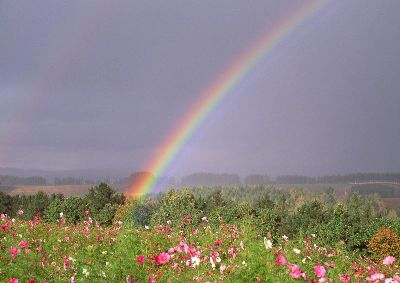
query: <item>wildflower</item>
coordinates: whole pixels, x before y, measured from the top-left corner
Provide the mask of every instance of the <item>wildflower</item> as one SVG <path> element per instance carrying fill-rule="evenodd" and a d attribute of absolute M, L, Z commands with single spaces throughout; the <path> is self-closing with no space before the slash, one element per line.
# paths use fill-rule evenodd
<path fill-rule="evenodd" d="M 242 240 L 240 243 L 240 247 L 243 251 L 244 247 L 244 244 Z"/>
<path fill-rule="evenodd" d="M 76 283 L 76 274 L 75 272 L 71 278 L 71 283 Z"/>
<path fill-rule="evenodd" d="M 18 283 L 19 282 L 17 278 L 10 278 L 8 281 L 8 283 Z"/>
<path fill-rule="evenodd" d="M 10 255 L 13 257 L 17 254 L 21 253 L 20 252 L 20 250 L 18 248 L 12 247 L 10 249 Z"/>
<path fill-rule="evenodd" d="M 283 234 L 282 239 L 286 241 L 288 240 L 288 237 L 285 235 L 284 236 Z"/>
<path fill-rule="evenodd" d="M 63 262 L 63 266 L 64 270 L 67 270 L 69 266 L 69 259 L 68 258 L 64 258 Z"/>
<path fill-rule="evenodd" d="M 26 241 L 21 241 L 21 243 L 20 241 L 18 245 L 22 248 L 27 248 L 29 245 L 30 244 Z"/>
<path fill-rule="evenodd" d="M 86 226 L 83 230 L 83 233 L 87 238 L 89 234 L 89 230 Z"/>
<path fill-rule="evenodd" d="M 222 264 L 221 264 L 219 269 L 221 274 L 223 274 L 223 272 L 226 268 L 226 265 Z"/>
<path fill-rule="evenodd" d="M 156 258 L 156 262 L 159 266 L 160 265 L 167 263 L 170 259 L 170 255 L 167 253 L 160 253 Z"/>
<path fill-rule="evenodd" d="M 87 210 L 85 210 L 84 213 L 85 216 L 88 216 L 89 215 L 89 211 Z"/>
<path fill-rule="evenodd" d="M 155 281 L 155 275 L 153 274 L 151 274 L 148 279 L 148 282 L 150 283 L 154 283 Z"/>
<path fill-rule="evenodd" d="M 146 230 L 149 230 L 149 226 L 146 225 L 144 226 Z"/>
<path fill-rule="evenodd" d="M 371 275 L 372 276 L 366 277 L 367 282 L 368 281 L 373 281 L 373 282 L 385 279 L 385 276 L 383 274 L 379 273 L 375 273 Z"/>
<path fill-rule="evenodd" d="M 298 249 L 296 247 L 295 249 L 294 247 L 293 252 L 298 255 L 299 254 L 302 252 Z"/>
<path fill-rule="evenodd" d="M 191 259 L 192 265 L 195 269 L 195 267 L 199 266 L 200 262 L 200 258 L 199 258 L 195 256 L 196 257 L 192 257 Z"/>
<path fill-rule="evenodd" d="M 144 263 L 145 259 L 143 255 L 139 255 L 141 256 L 137 256 L 137 263 L 142 264 Z"/>
<path fill-rule="evenodd" d="M 84 276 L 85 274 L 85 277 L 88 277 L 89 275 L 89 271 L 85 268 L 83 268 L 82 272 Z"/>
<path fill-rule="evenodd" d="M 314 272 L 316 276 L 320 278 L 325 276 L 326 272 L 325 268 L 324 267 L 320 265 L 316 265 L 315 267 L 314 265 Z"/>
<path fill-rule="evenodd" d="M 276 264 L 278 265 L 282 265 L 286 264 L 286 260 L 284 256 L 280 255 L 279 254 L 276 258 Z"/>
<path fill-rule="evenodd" d="M 24 211 L 22 210 L 18 210 L 18 215 L 23 215 L 24 213 Z"/>
<path fill-rule="evenodd" d="M 200 219 L 203 221 L 208 222 L 208 218 L 205 216 Z"/>
<path fill-rule="evenodd" d="M 351 283 L 350 282 L 350 276 L 348 274 L 344 274 L 339 277 L 339 282 Z"/>
<path fill-rule="evenodd" d="M 171 220 L 167 220 L 167 224 L 170 225 L 172 224 L 172 221 Z"/>
<path fill-rule="evenodd" d="M 271 240 L 270 240 L 265 237 L 264 238 L 264 243 L 265 247 L 267 250 L 272 248 L 272 244 Z"/>
<path fill-rule="evenodd" d="M 388 256 L 384 259 L 383 260 L 383 264 L 385 265 L 389 265 L 393 264 L 393 263 L 396 259 L 396 258 L 392 256 Z"/>
<path fill-rule="evenodd" d="M 221 262 L 221 258 L 218 256 L 217 255 L 216 260 L 217 263 Z"/>
<path fill-rule="evenodd" d="M 168 251 L 169 254 L 173 254 L 175 252 L 175 248 L 173 247 L 171 248 L 169 248 Z"/>
<path fill-rule="evenodd" d="M 302 276 L 302 273 L 298 265 L 294 264 L 291 264 L 288 266 L 290 271 L 290 276 L 296 279 Z"/>
<path fill-rule="evenodd" d="M 62 217 L 63 219 L 63 212 L 61 212 L 59 214 L 61 219 Z"/>
<path fill-rule="evenodd" d="M 210 262 L 213 269 L 215 269 L 215 263 L 212 257 L 210 257 Z"/>

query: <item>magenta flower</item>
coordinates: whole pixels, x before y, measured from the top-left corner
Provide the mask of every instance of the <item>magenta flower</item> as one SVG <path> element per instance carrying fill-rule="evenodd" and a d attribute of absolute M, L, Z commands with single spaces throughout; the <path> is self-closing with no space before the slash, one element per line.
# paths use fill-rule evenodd
<path fill-rule="evenodd" d="M 156 263 L 160 265 L 164 264 L 168 262 L 169 262 L 170 258 L 170 255 L 167 253 L 163 253 L 159 254 L 156 258 Z"/>
<path fill-rule="evenodd" d="M 30 244 L 26 241 L 21 241 L 21 243 L 20 241 L 18 245 L 22 248 L 27 248 L 29 245 Z"/>
<path fill-rule="evenodd" d="M 301 277 L 302 275 L 302 273 L 298 265 L 294 264 L 289 264 L 288 267 L 290 271 L 290 276 L 296 279 Z"/>
<path fill-rule="evenodd" d="M 10 249 L 10 255 L 14 257 L 15 255 L 20 253 L 20 250 L 18 248 L 12 247 Z"/>
<path fill-rule="evenodd" d="M 350 282 L 350 276 L 348 274 L 344 274 L 339 277 L 339 282 L 351 283 Z"/>
<path fill-rule="evenodd" d="M 18 214 L 21 215 L 25 214 L 24 213 L 24 211 L 22 210 L 18 210 Z"/>
<path fill-rule="evenodd" d="M 314 272 L 316 276 L 320 278 L 320 277 L 324 277 L 326 273 L 326 271 L 324 267 L 320 265 L 316 265 L 315 267 L 314 265 Z"/>
<path fill-rule="evenodd" d="M 280 255 L 279 254 L 276 258 L 276 264 L 278 265 L 282 265 L 286 264 L 286 260 L 284 256 Z"/>
<path fill-rule="evenodd" d="M 143 264 L 145 260 L 144 256 L 141 255 L 137 257 L 137 263 L 142 264 Z"/>
<path fill-rule="evenodd" d="M 393 264 L 393 263 L 396 259 L 396 258 L 392 256 L 388 256 L 383 260 L 383 264 L 385 265 L 389 265 Z"/>

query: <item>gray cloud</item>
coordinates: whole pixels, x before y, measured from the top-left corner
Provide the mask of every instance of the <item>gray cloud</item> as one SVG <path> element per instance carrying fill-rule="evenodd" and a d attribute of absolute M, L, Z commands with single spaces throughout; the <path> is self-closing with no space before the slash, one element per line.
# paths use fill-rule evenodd
<path fill-rule="evenodd" d="M 57 168 L 111 167 L 140 169 L 152 153 L 190 109 L 203 90 L 268 28 L 272 28 L 294 8 L 292 1 L 254 1 L 247 3 L 224 1 L 121 1 L 117 3 L 96 1 L 83 3 L 78 1 L 31 3 L 27 1 L 5 1 L 0 4 L 0 158 L 0 167 Z M 223 171 L 245 173 L 257 172 L 275 174 L 292 173 L 312 175 L 361 171 L 400 171 L 399 141 L 400 69 L 400 26 L 397 13 L 400 7 L 399 1 L 358 1 L 347 3 L 330 3 L 298 27 L 275 48 L 270 55 L 263 59 L 211 114 L 180 155 L 173 167 L 173 174 L 183 174 L 195 171 Z"/>

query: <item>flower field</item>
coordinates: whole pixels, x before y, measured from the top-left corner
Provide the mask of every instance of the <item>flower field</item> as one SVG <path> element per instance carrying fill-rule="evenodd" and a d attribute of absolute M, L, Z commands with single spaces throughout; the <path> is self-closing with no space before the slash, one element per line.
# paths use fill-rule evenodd
<path fill-rule="evenodd" d="M 180 199 L 188 192 L 169 194 L 168 207 L 163 206 L 163 200 L 159 201 L 157 209 L 152 212 L 152 221 L 143 225 L 131 220 L 133 212 L 143 214 L 143 203 L 131 202 L 121 206 L 117 212 L 112 224 L 102 226 L 94 219 L 88 210 L 82 210 L 82 221 L 75 223 L 69 222 L 64 212 L 59 212 L 57 222 L 48 222 L 37 216 L 25 220 L 23 208 L 12 218 L 2 213 L 0 219 L 0 282 L 6 282 L 387 282 L 400 282 L 400 261 L 395 254 L 385 254 L 378 258 L 371 252 L 365 254 L 350 250 L 343 239 L 324 247 L 323 233 L 301 232 L 295 235 L 281 235 L 272 228 L 263 231 L 254 219 L 254 215 L 238 215 L 230 220 L 229 215 L 215 209 L 207 215 L 199 214 L 201 210 L 194 210 L 190 203 L 183 203 L 187 211 L 183 211 L 179 207 Z M 370 248 L 375 240 L 385 246 L 385 239 L 390 239 L 388 250 L 392 252 L 398 237 L 389 229 L 381 229 L 368 244 Z M 167 208 L 178 209 L 181 213 L 171 214 Z M 171 202 L 172 195 L 175 203 Z"/>

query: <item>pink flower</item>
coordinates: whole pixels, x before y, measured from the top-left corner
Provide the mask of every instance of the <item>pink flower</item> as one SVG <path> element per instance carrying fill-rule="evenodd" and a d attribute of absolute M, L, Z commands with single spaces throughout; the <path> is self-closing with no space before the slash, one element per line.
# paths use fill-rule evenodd
<path fill-rule="evenodd" d="M 385 265 L 389 265 L 393 264 L 393 263 L 396 259 L 396 258 L 392 256 L 388 256 L 383 260 L 383 264 Z"/>
<path fill-rule="evenodd" d="M 144 263 L 145 259 L 143 255 L 141 255 L 137 257 L 137 263 L 142 264 Z"/>
<path fill-rule="evenodd" d="M 20 243 L 18 244 L 21 248 L 25 248 L 29 246 L 29 243 L 26 241 L 20 241 L 22 242 L 18 242 Z"/>
<path fill-rule="evenodd" d="M 63 264 L 64 271 L 65 270 L 67 270 L 69 266 L 69 258 L 68 257 L 64 257 Z"/>
<path fill-rule="evenodd" d="M 348 274 L 344 274 L 340 276 L 339 279 L 340 282 L 350 283 L 350 276 Z"/>
<path fill-rule="evenodd" d="M 148 279 L 148 282 L 150 283 L 154 283 L 155 281 L 155 275 L 153 274 L 151 274 Z"/>
<path fill-rule="evenodd" d="M 374 274 L 370 275 L 372 276 L 366 277 L 367 282 L 368 281 L 372 281 L 374 282 L 377 281 L 382 280 L 386 277 L 382 274 L 380 273 L 376 273 Z"/>
<path fill-rule="evenodd" d="M 291 276 L 296 279 L 302 276 L 302 273 L 298 265 L 294 264 L 289 264 L 288 267 L 291 272 L 290 271 L 290 276 Z"/>
<path fill-rule="evenodd" d="M 19 282 L 17 278 L 10 278 L 8 281 L 8 283 L 18 283 Z"/>
<path fill-rule="evenodd" d="M 160 253 L 156 258 L 156 263 L 160 265 L 164 264 L 168 262 L 169 262 L 170 258 L 170 255 L 167 253 Z"/>
<path fill-rule="evenodd" d="M 24 213 L 24 211 L 22 210 L 18 210 L 18 214 L 21 215 L 25 214 Z"/>
<path fill-rule="evenodd" d="M 326 271 L 324 267 L 320 265 L 318 265 L 314 266 L 314 269 L 313 269 L 316 276 L 319 277 L 324 277 L 326 273 Z"/>
<path fill-rule="evenodd" d="M 83 230 L 83 233 L 87 238 L 89 234 L 89 230 L 86 226 Z"/>
<path fill-rule="evenodd" d="M 14 257 L 15 255 L 20 253 L 20 250 L 18 248 L 12 247 L 10 249 L 10 255 Z"/>
<path fill-rule="evenodd" d="M 175 248 L 173 247 L 171 248 L 169 248 L 168 251 L 169 254 L 173 254 L 175 252 Z"/>
<path fill-rule="evenodd" d="M 278 265 L 282 265 L 286 264 L 286 260 L 284 256 L 280 255 L 279 254 L 276 258 L 276 264 Z"/>

